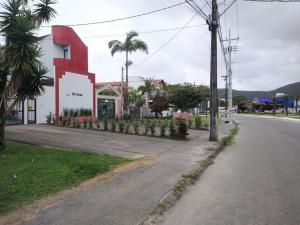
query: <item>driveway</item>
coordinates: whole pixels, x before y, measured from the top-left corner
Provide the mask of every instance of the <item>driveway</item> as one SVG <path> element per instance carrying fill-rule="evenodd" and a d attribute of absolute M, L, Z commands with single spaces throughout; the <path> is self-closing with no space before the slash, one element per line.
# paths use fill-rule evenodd
<path fill-rule="evenodd" d="M 146 155 L 158 155 L 174 148 L 181 141 L 177 141 L 165 139 L 140 136 L 122 134 L 107 132 L 100 132 L 80 129 L 56 127 L 57 126 L 39 125 L 24 125 L 22 126 L 8 126 L 6 129 L 6 138 L 23 142 L 62 148 L 71 149 L 84 150 L 103 154 L 107 154 L 131 158 L 135 158 L 142 157 Z M 193 132 L 192 130 L 192 139 L 199 135 L 205 138 L 205 133 Z"/>
<path fill-rule="evenodd" d="M 66 148 L 70 148 L 129 157 L 138 157 L 144 155 L 156 155 L 158 158 L 150 163 L 125 173 L 115 176 L 104 182 L 100 182 L 91 187 L 87 187 L 72 195 L 67 197 L 60 201 L 40 209 L 33 219 L 22 224 L 26 225 L 95 225 L 137 225 L 141 223 L 169 190 L 173 188 L 178 179 L 184 174 L 196 167 L 198 161 L 209 155 L 209 150 L 214 144 L 208 141 L 208 132 L 202 131 L 190 131 L 191 137 L 189 141 L 179 141 L 164 139 L 93 131 L 54 127 L 50 127 L 43 125 L 37 125 L 33 126 L 7 127 L 7 137 L 11 139 L 39 144 Z M 223 125 L 224 133 L 228 131 L 229 125 Z"/>
<path fill-rule="evenodd" d="M 165 225 L 181 225 L 185 224 L 192 225 L 223 225 L 228 224 L 251 225 L 264 225 L 268 224 L 277 225 L 296 225 L 300 224 L 300 120 L 285 120 L 274 118 L 269 118 L 250 116 L 240 116 L 235 118 L 240 122 L 240 132 L 234 144 L 224 152 L 220 154 L 213 165 L 207 169 L 199 181 L 178 203 L 168 214 L 162 224 Z"/>

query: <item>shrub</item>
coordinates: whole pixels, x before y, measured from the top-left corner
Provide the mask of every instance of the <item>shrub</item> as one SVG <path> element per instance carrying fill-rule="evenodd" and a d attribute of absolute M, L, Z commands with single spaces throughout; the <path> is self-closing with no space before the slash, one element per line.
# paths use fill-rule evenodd
<path fill-rule="evenodd" d="M 108 129 L 108 121 L 106 117 L 104 120 L 104 131 L 107 131 Z"/>
<path fill-rule="evenodd" d="M 169 126 L 169 136 L 171 137 L 175 137 L 176 136 L 176 132 L 173 119 L 171 121 L 170 119 Z"/>
<path fill-rule="evenodd" d="M 123 121 L 120 121 L 119 124 L 119 130 L 122 134 L 124 131 L 124 127 L 125 125 Z"/>
<path fill-rule="evenodd" d="M 130 133 L 130 123 L 126 123 L 125 128 L 125 133 L 128 134 Z"/>
<path fill-rule="evenodd" d="M 83 116 L 85 112 L 85 109 L 84 108 L 80 108 L 79 110 L 78 108 L 78 114 L 79 116 Z"/>
<path fill-rule="evenodd" d="M 178 131 L 177 136 L 180 138 L 185 139 L 188 134 L 188 129 L 187 125 L 185 121 L 181 119 L 179 119 L 178 122 Z"/>
<path fill-rule="evenodd" d="M 89 124 L 89 129 L 92 129 L 93 127 L 93 121 L 90 117 Z"/>
<path fill-rule="evenodd" d="M 74 117 L 80 116 L 79 109 L 75 109 L 77 110 L 74 110 Z"/>
<path fill-rule="evenodd" d="M 131 115 L 128 113 L 124 113 L 123 118 L 127 123 L 131 118 Z"/>
<path fill-rule="evenodd" d="M 70 116 L 70 117 L 74 117 L 74 109 L 70 109 L 70 114 L 69 112 Z"/>
<path fill-rule="evenodd" d="M 188 121 L 188 128 L 191 128 L 192 126 L 192 120 L 190 118 Z"/>
<path fill-rule="evenodd" d="M 71 118 L 69 117 L 68 116 L 66 126 L 69 127 L 70 127 L 71 122 Z"/>
<path fill-rule="evenodd" d="M 86 129 L 87 129 L 87 124 L 88 122 L 85 118 L 84 121 L 83 128 Z"/>
<path fill-rule="evenodd" d="M 64 108 L 63 111 L 63 117 L 65 118 L 69 116 L 70 114 L 70 110 L 66 108 Z"/>
<path fill-rule="evenodd" d="M 139 123 L 138 122 L 134 122 L 133 126 L 134 128 L 134 132 L 137 136 L 139 133 Z"/>
<path fill-rule="evenodd" d="M 156 135 L 155 134 L 155 121 L 153 121 L 149 123 L 149 128 L 152 136 Z"/>
<path fill-rule="evenodd" d="M 49 126 L 51 124 L 52 118 L 52 114 L 50 111 L 49 115 L 46 116 L 46 122 Z"/>
<path fill-rule="evenodd" d="M 112 120 L 111 125 L 111 131 L 114 132 L 116 131 L 116 124 L 115 120 Z"/>
<path fill-rule="evenodd" d="M 148 119 L 145 123 L 145 128 L 144 135 L 148 135 L 149 131 L 149 128 L 150 122 Z"/>
<path fill-rule="evenodd" d="M 78 121 L 76 124 L 76 128 L 80 129 L 81 127 L 81 125 Z"/>
<path fill-rule="evenodd" d="M 100 121 L 97 121 L 96 124 L 96 128 L 99 130 L 101 126 Z"/>
<path fill-rule="evenodd" d="M 51 119 L 52 117 L 52 123 L 53 125 L 56 124 L 56 115 L 54 114 L 53 113 Z"/>
<path fill-rule="evenodd" d="M 165 137 L 166 127 L 166 125 L 163 121 L 160 125 L 160 135 L 161 137 Z"/>
<path fill-rule="evenodd" d="M 201 128 L 202 124 L 202 120 L 201 116 L 196 116 L 195 119 L 195 128 Z"/>

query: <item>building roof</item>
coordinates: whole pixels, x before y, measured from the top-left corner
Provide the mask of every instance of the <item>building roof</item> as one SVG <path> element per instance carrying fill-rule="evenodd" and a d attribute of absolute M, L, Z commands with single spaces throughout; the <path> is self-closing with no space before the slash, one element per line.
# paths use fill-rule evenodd
<path fill-rule="evenodd" d="M 96 86 L 103 86 L 107 85 L 116 86 L 120 86 L 122 83 L 121 81 L 113 81 L 109 82 L 98 82 L 97 81 Z M 160 79 L 158 80 L 153 80 L 153 82 L 154 86 L 158 86 L 162 84 L 163 85 L 165 84 L 164 80 Z M 127 83 L 125 82 L 123 82 L 123 86 L 124 85 Z"/>

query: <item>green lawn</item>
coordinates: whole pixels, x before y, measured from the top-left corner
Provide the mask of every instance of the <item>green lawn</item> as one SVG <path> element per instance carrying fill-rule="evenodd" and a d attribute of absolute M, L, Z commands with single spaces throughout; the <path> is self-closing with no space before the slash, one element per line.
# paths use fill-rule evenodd
<path fill-rule="evenodd" d="M 57 150 L 39 146 L 11 142 L 7 142 L 7 148 L 4 153 L 0 153 L 0 214 L 4 214 L 11 210 L 15 209 L 51 193 L 57 192 L 78 184 L 83 181 L 103 173 L 107 172 L 111 169 L 119 165 L 129 162 L 130 160 L 107 155 L 101 155 L 85 152 Z"/>

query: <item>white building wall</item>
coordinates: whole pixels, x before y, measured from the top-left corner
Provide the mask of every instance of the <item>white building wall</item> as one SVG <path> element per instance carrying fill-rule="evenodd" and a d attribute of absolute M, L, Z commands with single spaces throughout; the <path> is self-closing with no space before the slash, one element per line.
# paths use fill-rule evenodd
<path fill-rule="evenodd" d="M 59 105 L 60 113 L 64 112 L 63 111 L 63 108 L 71 108 L 75 109 L 80 108 L 86 108 L 93 109 L 93 85 L 87 76 L 68 72 L 65 73 L 60 80 L 59 87 Z"/>
<path fill-rule="evenodd" d="M 40 96 L 36 97 L 36 123 L 46 123 L 46 118 L 50 113 L 55 114 L 55 68 L 53 64 L 53 58 L 63 58 L 63 47 L 53 43 L 53 35 L 48 35 L 41 41 L 42 51 L 42 55 L 40 61 L 48 68 L 48 72 L 45 76 L 49 77 L 54 79 L 54 86 L 51 87 L 45 86 L 45 92 Z M 24 123 L 27 124 L 27 111 L 28 105 L 26 100 L 24 106 Z"/>
<path fill-rule="evenodd" d="M 55 87 L 44 87 L 45 89 L 45 93 L 42 95 L 36 98 L 36 122 L 39 123 L 46 123 L 46 115 L 47 117 L 50 113 L 55 114 Z"/>

